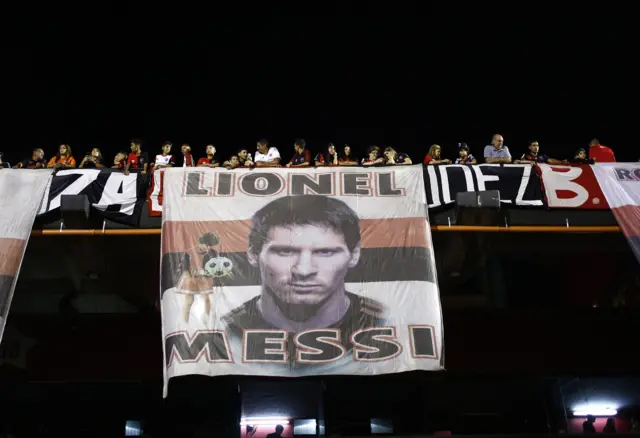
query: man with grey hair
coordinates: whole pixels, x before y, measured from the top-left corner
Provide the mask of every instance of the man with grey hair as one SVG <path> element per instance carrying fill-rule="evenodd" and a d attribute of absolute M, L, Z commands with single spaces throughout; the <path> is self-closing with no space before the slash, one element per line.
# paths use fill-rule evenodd
<path fill-rule="evenodd" d="M 492 141 L 490 145 L 485 146 L 484 150 L 484 154 L 485 162 L 491 164 L 508 164 L 512 162 L 512 158 L 508 147 L 504 145 L 504 140 L 501 134 L 496 134 L 492 137 Z"/>

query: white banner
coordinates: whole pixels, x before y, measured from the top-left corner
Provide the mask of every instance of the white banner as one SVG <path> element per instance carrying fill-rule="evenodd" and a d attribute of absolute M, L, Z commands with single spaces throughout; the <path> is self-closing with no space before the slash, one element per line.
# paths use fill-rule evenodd
<path fill-rule="evenodd" d="M 53 171 L 42 169 L 35 170 L 19 169 L 0 169 L 0 342 L 3 333 L 13 294 L 28 240 L 30 236 L 34 221 Z"/>
<path fill-rule="evenodd" d="M 559 165 L 537 164 L 541 174 L 548 206 L 551 208 L 574 208 L 594 210 L 607 210 L 609 207 L 594 174 L 593 166 L 587 164 L 583 165 Z"/>
<path fill-rule="evenodd" d="M 640 261 L 640 163 L 602 163 L 592 167 L 601 189 L 618 223 L 639 261 Z"/>
<path fill-rule="evenodd" d="M 170 377 L 185 375 L 238 375 L 299 376 L 326 374 L 376 374 L 443 369 L 441 311 L 421 165 L 392 168 L 240 169 L 235 170 L 174 168 L 164 171 L 161 286 L 163 333 L 165 352 L 165 390 Z"/>

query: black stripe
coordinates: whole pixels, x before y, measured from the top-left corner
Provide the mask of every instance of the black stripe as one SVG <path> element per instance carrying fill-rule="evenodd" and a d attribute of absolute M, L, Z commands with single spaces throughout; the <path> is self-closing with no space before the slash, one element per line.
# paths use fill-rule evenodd
<path fill-rule="evenodd" d="M 49 186 L 49 196 L 48 200 L 49 202 L 56 197 L 70 185 L 74 183 L 74 182 L 82 176 L 80 174 L 62 175 L 57 175 L 58 171 L 56 170 Z M 49 206 L 47 203 L 47 209 Z"/>
<path fill-rule="evenodd" d="M 448 195 L 454 204 L 456 200 L 457 194 L 467 191 L 465 173 L 461 167 L 432 165 L 423 167 L 423 177 L 427 200 L 430 209 L 444 207 L 444 201 L 441 168 L 447 173 L 449 191 Z M 498 176 L 498 181 L 486 181 L 484 190 L 498 190 L 502 201 L 510 201 L 516 204 L 517 197 L 524 174 L 524 169 L 518 166 L 504 165 L 498 166 L 476 165 L 465 165 L 469 169 L 473 184 L 473 191 L 478 191 L 478 178 L 472 168 L 479 169 L 484 176 Z M 542 182 L 539 176 L 537 167 L 532 167 L 528 182 L 523 195 L 523 201 L 543 201 Z M 436 187 L 432 187 L 429 175 L 429 169 L 433 170 L 436 177 Z M 434 193 L 439 196 L 439 204 L 434 206 Z"/>
<path fill-rule="evenodd" d="M 106 219 L 128 225 L 134 225 L 139 224 L 142 210 L 146 197 L 147 177 L 138 173 L 136 177 L 136 198 L 128 200 L 134 207 L 133 214 L 129 215 L 120 213 L 121 205 L 117 204 L 108 205 L 106 210 L 100 210 L 93 208 L 101 199 L 108 181 L 112 174 L 121 172 L 116 169 L 101 169 L 94 181 L 80 189 L 77 195 L 86 195 L 92 208 L 92 219 Z M 60 213 L 59 208 L 51 209 L 49 205 L 51 201 L 82 176 L 80 174 L 64 175 L 60 175 L 57 170 L 53 176 L 49 189 L 47 204 L 47 211 L 38 217 L 38 222 L 42 224 L 48 224 L 56 221 L 60 219 Z M 122 182 L 116 191 L 122 193 L 123 187 Z"/>
<path fill-rule="evenodd" d="M 8 302 L 10 295 L 12 284 L 13 286 L 14 276 L 4 275 L 0 275 L 0 316 L 5 317 L 7 316 L 5 312 L 8 310 Z"/>
<path fill-rule="evenodd" d="M 430 250 L 423 247 L 393 247 L 391 248 L 382 248 L 362 249 L 358 266 L 350 270 L 346 278 L 346 282 L 410 281 L 435 281 Z M 221 257 L 226 257 L 233 264 L 232 275 L 219 277 L 215 284 L 225 286 L 236 286 L 261 285 L 258 269 L 253 267 L 248 263 L 246 252 L 221 254 Z M 176 285 L 183 269 L 203 268 L 201 267 L 190 267 L 188 259 L 185 253 L 168 253 L 163 256 L 162 273 L 162 292 Z"/>

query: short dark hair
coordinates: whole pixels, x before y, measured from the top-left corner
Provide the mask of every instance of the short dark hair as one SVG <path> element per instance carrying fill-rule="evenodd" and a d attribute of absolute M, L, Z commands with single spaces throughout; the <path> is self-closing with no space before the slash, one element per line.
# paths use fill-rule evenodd
<path fill-rule="evenodd" d="M 319 195 L 301 195 L 299 196 L 287 196 L 276 199 L 257 211 L 252 218 L 252 225 L 249 234 L 249 251 L 257 254 L 261 251 L 262 247 L 267 240 L 267 235 L 272 228 L 280 226 L 309 225 L 323 226 L 334 230 L 342 234 L 349 250 L 353 251 L 360 242 L 360 224 L 358 215 L 344 202 L 335 198 Z"/>
<path fill-rule="evenodd" d="M 269 145 L 269 141 L 266 139 L 264 138 L 262 138 L 256 143 L 264 145 L 268 147 Z"/>
<path fill-rule="evenodd" d="M 207 232 L 209 233 L 204 233 L 198 240 L 200 244 L 202 244 L 210 246 L 215 246 L 219 244 L 220 240 L 219 236 L 216 233 L 212 232 Z"/>
<path fill-rule="evenodd" d="M 530 140 L 528 144 L 530 146 L 534 143 L 540 143 L 536 140 Z"/>
<path fill-rule="evenodd" d="M 167 145 L 172 147 L 172 143 L 169 141 L 164 141 L 162 144 L 163 148 L 166 144 Z"/>
<path fill-rule="evenodd" d="M 141 139 L 137 138 L 133 138 L 132 140 L 131 138 L 131 143 L 137 144 L 138 145 L 142 145 L 142 143 Z"/>
<path fill-rule="evenodd" d="M 463 150 L 467 152 L 469 152 L 470 149 L 467 143 L 465 142 L 462 142 L 458 143 L 458 148 L 459 150 Z"/>
<path fill-rule="evenodd" d="M 298 138 L 294 140 L 294 145 L 298 146 L 304 149 L 306 146 L 306 142 L 305 140 L 301 138 Z"/>

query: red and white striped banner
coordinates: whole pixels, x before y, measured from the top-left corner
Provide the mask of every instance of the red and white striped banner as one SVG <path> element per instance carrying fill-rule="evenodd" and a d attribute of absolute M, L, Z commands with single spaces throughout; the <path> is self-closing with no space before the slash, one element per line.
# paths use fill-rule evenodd
<path fill-rule="evenodd" d="M 45 191 L 49 183 L 52 171 L 48 170 L 2 169 L 0 173 L 0 342 L 1 339 L 23 257 L 35 218 L 43 199 Z"/>
<path fill-rule="evenodd" d="M 593 167 L 598 182 L 618 223 L 629 242 L 636 256 L 640 262 L 640 163 L 603 163 Z"/>
<path fill-rule="evenodd" d="M 164 185 L 164 174 L 165 168 L 155 169 L 152 174 L 150 187 L 147 194 L 148 208 L 148 215 L 151 217 L 162 217 L 162 212 Z"/>

